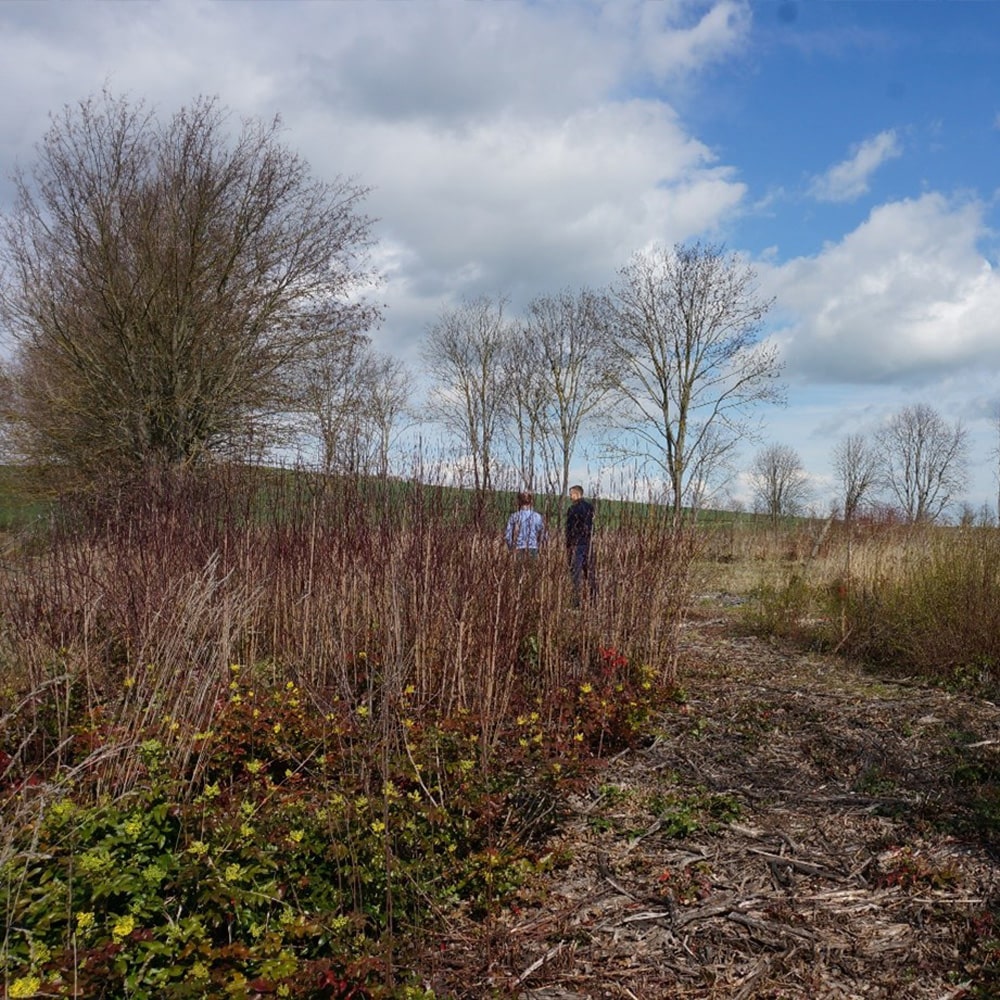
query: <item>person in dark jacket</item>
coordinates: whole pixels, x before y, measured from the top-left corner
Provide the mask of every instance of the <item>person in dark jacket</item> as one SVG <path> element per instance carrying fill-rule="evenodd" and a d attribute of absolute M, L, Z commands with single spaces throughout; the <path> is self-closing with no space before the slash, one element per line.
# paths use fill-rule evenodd
<path fill-rule="evenodd" d="M 584 498 L 584 492 L 582 486 L 574 485 L 568 490 L 571 503 L 567 511 L 565 525 L 565 534 L 569 566 L 573 585 L 574 604 L 578 606 L 581 599 L 584 581 L 586 581 L 589 594 L 593 596 L 595 588 L 594 584 L 592 560 L 592 539 L 594 516 L 594 506 Z"/>

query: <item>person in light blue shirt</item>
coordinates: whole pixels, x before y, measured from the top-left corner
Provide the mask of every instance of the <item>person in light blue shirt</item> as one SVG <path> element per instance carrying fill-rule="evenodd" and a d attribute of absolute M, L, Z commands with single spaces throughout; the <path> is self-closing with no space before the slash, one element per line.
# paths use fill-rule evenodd
<path fill-rule="evenodd" d="M 524 558 L 537 558 L 540 550 L 547 538 L 547 532 L 542 515 L 533 509 L 533 494 L 523 490 L 517 494 L 518 509 L 508 519 L 505 531 L 505 539 L 508 550 L 512 551 L 516 556 Z"/>

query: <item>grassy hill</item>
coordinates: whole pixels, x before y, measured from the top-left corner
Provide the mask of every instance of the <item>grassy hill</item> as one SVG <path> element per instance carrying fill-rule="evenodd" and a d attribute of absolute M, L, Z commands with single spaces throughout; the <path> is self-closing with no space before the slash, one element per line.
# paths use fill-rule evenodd
<path fill-rule="evenodd" d="M 32 495 L 25 478 L 23 469 L 9 465 L 0 465 L 0 531 L 7 530 L 35 519 L 47 509 L 47 503 Z"/>

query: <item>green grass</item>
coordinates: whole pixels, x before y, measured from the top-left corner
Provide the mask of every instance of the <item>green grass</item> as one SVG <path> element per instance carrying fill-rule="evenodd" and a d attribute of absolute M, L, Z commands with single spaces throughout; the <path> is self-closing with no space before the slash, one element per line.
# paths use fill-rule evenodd
<path fill-rule="evenodd" d="M 46 513 L 49 508 L 48 503 L 33 496 L 23 470 L 16 466 L 0 465 L 0 531 L 10 530 L 33 520 Z"/>

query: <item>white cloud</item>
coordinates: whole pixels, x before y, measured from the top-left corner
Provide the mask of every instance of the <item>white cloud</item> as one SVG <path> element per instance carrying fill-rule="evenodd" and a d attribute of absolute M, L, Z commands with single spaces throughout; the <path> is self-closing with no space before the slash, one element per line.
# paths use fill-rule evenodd
<path fill-rule="evenodd" d="M 110 86 L 171 110 L 200 93 L 215 94 L 238 114 L 283 115 L 288 143 L 303 153 L 318 176 L 348 175 L 373 188 L 366 204 L 394 269 L 383 290 L 389 309 L 380 341 L 407 353 L 433 311 L 462 294 L 507 293 L 515 301 L 568 285 L 606 282 L 635 249 L 653 240 L 670 243 L 714 230 L 742 199 L 746 188 L 709 148 L 689 133 L 663 97 L 629 98 L 635 77 L 669 75 L 675 81 L 738 47 L 749 17 L 745 5 L 696 3 L 518 4 L 211 3 L 167 0 L 154 4 L 103 5 L 60 22 L 48 5 L 0 6 L 0 81 L 16 73 L 25 102 L 18 106 L 22 158 L 45 129 L 45 112 Z M 14 112 L 0 105 L 0 124 Z"/>
<path fill-rule="evenodd" d="M 746 4 L 728 0 L 712 5 L 686 3 L 673 0 L 673 2 L 645 3 L 640 6 L 639 52 L 649 70 L 659 77 L 681 76 L 734 53 L 744 40 L 750 26 L 750 7 Z"/>
<path fill-rule="evenodd" d="M 639 102 L 599 105 L 550 124 L 509 117 L 461 131 L 430 129 L 418 122 L 393 125 L 352 121 L 338 129 L 351 151 L 351 161 L 370 165 L 363 175 L 376 187 L 371 200 L 381 237 L 396 245 L 407 261 L 410 286 L 430 298 L 502 290 L 517 299 L 583 281 L 604 284 L 635 249 L 651 239 L 681 240 L 711 228 L 743 198 L 744 189 L 727 168 L 716 165 L 709 150 L 685 134 L 668 110 L 655 103 Z M 317 136 L 329 134 L 334 124 L 319 108 L 308 129 L 296 129 Z M 306 150 L 311 161 L 321 160 L 325 152 L 320 147 Z"/>
<path fill-rule="evenodd" d="M 910 384 L 985 365 L 1000 366 L 1000 342 L 996 335 L 996 319 L 1000 314 L 1000 275 L 977 248 L 986 233 L 981 202 L 952 201 L 937 193 L 918 198 L 886 204 L 874 210 L 864 223 L 838 243 L 827 245 L 820 253 L 762 269 L 762 279 L 777 298 L 781 328 L 776 335 L 791 376 L 822 382 L 867 384 L 897 381 Z"/>
<path fill-rule="evenodd" d="M 872 174 L 886 162 L 902 154 L 902 147 L 895 130 L 887 130 L 853 147 L 851 157 L 835 165 L 822 175 L 814 179 L 810 187 L 810 193 L 820 201 L 843 202 L 854 200 L 867 192 Z"/>

